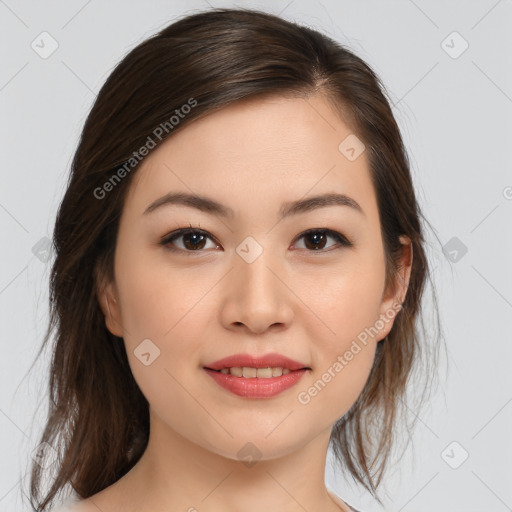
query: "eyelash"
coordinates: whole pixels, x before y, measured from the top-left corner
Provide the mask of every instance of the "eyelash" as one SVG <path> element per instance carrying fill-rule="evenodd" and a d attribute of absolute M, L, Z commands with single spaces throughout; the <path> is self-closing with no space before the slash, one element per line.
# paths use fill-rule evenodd
<path fill-rule="evenodd" d="M 169 245 L 172 242 L 177 239 L 188 234 L 200 234 L 206 236 L 216 243 L 217 243 L 209 233 L 201 229 L 191 227 L 187 228 L 181 228 L 167 235 L 161 240 L 160 244 L 167 250 L 178 253 L 200 253 L 205 250 L 201 249 L 195 251 L 177 248 Z M 332 237 L 339 243 L 341 247 L 334 247 L 334 249 L 353 247 L 353 243 L 348 240 L 345 236 L 333 230 L 325 228 L 314 228 L 303 232 L 296 238 L 298 240 L 313 233 L 320 233 Z M 332 247 L 327 249 L 312 250 L 304 249 L 308 252 L 313 253 L 325 253 L 333 250 Z"/>

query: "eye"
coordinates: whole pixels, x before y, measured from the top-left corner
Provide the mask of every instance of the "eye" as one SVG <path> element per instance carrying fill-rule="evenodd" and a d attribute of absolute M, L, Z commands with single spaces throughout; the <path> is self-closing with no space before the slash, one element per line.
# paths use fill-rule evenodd
<path fill-rule="evenodd" d="M 165 246 L 169 250 L 177 252 L 198 252 L 205 248 L 205 241 L 208 239 L 213 240 L 211 236 L 205 231 L 195 228 L 189 227 L 191 228 L 182 228 L 172 233 L 161 241 L 161 245 Z M 176 243 L 174 241 L 179 239 L 183 239 L 183 244 L 182 248 L 178 248 L 171 246 Z"/>
<path fill-rule="evenodd" d="M 330 238 L 334 239 L 340 245 L 344 247 L 349 247 L 353 245 L 346 237 L 335 231 L 323 228 L 321 229 L 311 229 L 301 234 L 298 239 L 304 238 L 306 248 L 312 251 L 326 252 L 325 249 L 326 240 Z"/>
<path fill-rule="evenodd" d="M 190 228 L 182 228 L 175 231 L 163 239 L 160 244 L 168 250 L 175 252 L 200 252 L 208 247 L 204 247 L 209 238 L 213 243 L 213 248 L 220 247 L 206 231 L 190 226 Z M 338 232 L 324 228 L 311 229 L 301 234 L 296 240 L 304 238 L 305 242 L 304 248 L 311 252 L 327 252 L 326 248 L 326 241 L 329 237 L 334 240 L 342 247 L 350 247 L 353 245 L 348 239 Z M 181 246 L 176 247 L 176 241 L 182 239 Z M 330 251 L 337 244 L 332 244 L 328 250 Z"/>

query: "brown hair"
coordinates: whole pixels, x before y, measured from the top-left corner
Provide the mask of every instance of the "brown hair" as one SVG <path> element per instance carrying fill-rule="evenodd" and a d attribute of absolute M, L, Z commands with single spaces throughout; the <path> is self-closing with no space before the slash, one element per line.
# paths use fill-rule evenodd
<path fill-rule="evenodd" d="M 123 343 L 107 330 L 97 296 L 99 278 L 113 279 L 113 258 L 119 221 L 126 193 L 145 147 L 156 146 L 198 118 L 243 99 L 268 94 L 301 97 L 323 93 L 366 146 L 373 185 L 377 196 L 386 261 L 386 284 L 394 282 L 400 248 L 399 235 L 407 235 L 413 243 L 413 262 L 408 292 L 389 336 L 378 344 L 370 377 L 355 404 L 334 426 L 330 440 L 338 463 L 375 496 L 391 451 L 399 411 L 403 409 L 406 386 L 415 364 L 423 362 L 419 372 L 428 384 L 433 354 L 426 358 L 416 323 L 428 270 L 424 237 L 406 152 L 382 83 L 370 67 L 360 58 L 340 44 L 314 30 L 259 11 L 244 9 L 216 9 L 184 17 L 135 47 L 119 63 L 103 85 L 86 120 L 72 164 L 68 185 L 57 215 L 53 237 L 54 260 L 50 278 L 50 320 L 39 355 L 55 330 L 49 381 L 50 398 L 47 422 L 41 437 L 40 462 L 49 456 L 50 446 L 60 454 L 48 489 L 43 490 L 43 467 L 34 461 L 31 472 L 30 503 L 38 511 L 44 511 L 68 483 L 84 499 L 113 484 L 131 469 L 145 451 L 149 435 L 148 403 L 133 378 Z"/>

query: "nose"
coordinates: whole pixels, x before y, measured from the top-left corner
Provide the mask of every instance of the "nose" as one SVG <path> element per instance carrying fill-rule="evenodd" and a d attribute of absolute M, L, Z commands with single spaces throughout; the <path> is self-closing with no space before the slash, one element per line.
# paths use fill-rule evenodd
<path fill-rule="evenodd" d="M 294 296 L 287 285 L 285 270 L 271 256 L 264 251 L 252 264 L 245 261 L 237 255 L 234 263 L 234 267 L 227 277 L 223 294 L 221 309 L 221 321 L 225 328 L 243 330 L 251 333 L 260 334 L 268 330 L 285 330 L 291 323 L 293 316 L 293 304 Z"/>

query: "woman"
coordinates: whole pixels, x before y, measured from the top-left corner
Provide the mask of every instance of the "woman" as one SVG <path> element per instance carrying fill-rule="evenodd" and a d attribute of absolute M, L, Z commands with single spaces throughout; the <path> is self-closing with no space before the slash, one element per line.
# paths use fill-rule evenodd
<path fill-rule="evenodd" d="M 123 59 L 104 84 L 87 119 L 73 162 L 70 180 L 56 219 L 54 242 L 56 257 L 51 275 L 51 319 L 45 342 L 54 328 L 57 332 L 50 378 L 52 402 L 38 460 L 32 468 L 31 505 L 38 511 L 48 510 L 57 493 L 70 484 L 75 492 L 69 511 L 231 510 L 356 511 L 324 486 L 324 468 L 329 445 L 341 466 L 375 496 L 390 454 L 408 378 L 421 355 L 416 322 L 428 270 L 422 228 L 405 149 L 381 83 L 369 66 L 347 49 L 318 32 L 261 12 L 242 9 L 218 9 L 182 18 L 135 48 Z M 49 490 L 42 492 L 42 462 L 61 443 L 63 452 Z"/>

